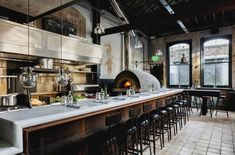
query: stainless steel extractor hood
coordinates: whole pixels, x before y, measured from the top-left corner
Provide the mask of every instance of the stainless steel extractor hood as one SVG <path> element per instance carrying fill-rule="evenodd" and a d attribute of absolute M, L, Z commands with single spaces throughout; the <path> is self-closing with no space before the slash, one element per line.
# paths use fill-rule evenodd
<path fill-rule="evenodd" d="M 63 35 L 61 39 L 61 35 L 53 33 L 36 28 L 27 26 L 13 22 L 2 19 L 0 19 L 0 52 L 2 57 L 6 57 L 13 54 L 16 59 L 21 59 L 29 56 L 33 59 L 36 57 L 44 57 L 58 59 L 69 60 L 69 61 L 84 62 L 94 64 L 100 64 L 102 56 L 103 51 L 103 47 L 95 44 L 88 43 L 82 39 L 64 36 Z M 61 53 L 62 50 L 62 55 Z"/>

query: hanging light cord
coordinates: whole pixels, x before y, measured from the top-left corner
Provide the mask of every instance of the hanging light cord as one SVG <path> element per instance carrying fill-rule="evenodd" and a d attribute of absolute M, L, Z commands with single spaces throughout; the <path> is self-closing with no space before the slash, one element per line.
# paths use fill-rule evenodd
<path fill-rule="evenodd" d="M 61 46 L 61 61 L 60 59 L 61 67 L 61 72 L 62 70 L 62 42 L 63 38 L 62 40 L 63 28 L 63 8 L 60 13 L 61 17 L 61 44 L 60 42 Z M 59 1 L 61 2 L 61 7 L 62 5 L 62 1 L 64 0 Z"/>
<path fill-rule="evenodd" d="M 28 0 L 28 4 L 27 17 L 28 33 L 28 58 L 27 56 L 29 62 L 30 57 L 29 56 L 29 49 L 30 51 L 29 42 L 29 36 L 30 38 L 29 31 L 29 11 L 30 3 L 29 5 L 30 1 L 29 3 L 30 0 Z M 29 68 L 29 64 L 28 62 L 28 66 Z"/>

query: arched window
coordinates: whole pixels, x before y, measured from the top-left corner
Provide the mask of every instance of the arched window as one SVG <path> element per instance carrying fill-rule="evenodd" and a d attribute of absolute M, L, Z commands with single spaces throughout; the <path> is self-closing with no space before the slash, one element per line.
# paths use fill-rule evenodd
<path fill-rule="evenodd" d="M 226 87 L 230 86 L 231 82 L 230 81 L 230 49 L 231 51 L 230 45 L 230 41 L 229 37 L 225 37 L 223 38 L 204 39 L 202 42 L 202 61 L 201 59 L 202 67 L 202 84 L 203 86 L 220 87 L 218 86 Z"/>
<path fill-rule="evenodd" d="M 168 53 L 168 71 L 169 69 L 168 76 L 168 86 L 171 87 L 171 86 L 176 87 L 187 87 L 191 85 L 191 45 L 191 41 L 184 41 L 182 42 L 170 43 L 167 45 Z"/>

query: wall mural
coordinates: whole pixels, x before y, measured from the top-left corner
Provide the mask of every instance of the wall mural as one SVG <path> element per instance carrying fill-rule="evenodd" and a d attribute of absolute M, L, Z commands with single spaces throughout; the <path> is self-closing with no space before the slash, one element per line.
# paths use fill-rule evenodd
<path fill-rule="evenodd" d="M 104 56 L 106 58 L 105 63 L 108 74 L 112 74 L 112 65 L 113 61 L 112 50 L 111 44 L 109 41 L 108 43 L 104 45 L 104 53 L 105 51 Z"/>
<path fill-rule="evenodd" d="M 101 44 L 104 48 L 103 53 L 101 64 L 101 74 L 100 78 L 103 79 L 115 79 L 116 75 L 120 72 L 121 72 L 121 61 L 122 63 L 121 56 L 121 35 L 119 34 L 115 34 L 113 35 L 109 35 L 101 37 Z"/>

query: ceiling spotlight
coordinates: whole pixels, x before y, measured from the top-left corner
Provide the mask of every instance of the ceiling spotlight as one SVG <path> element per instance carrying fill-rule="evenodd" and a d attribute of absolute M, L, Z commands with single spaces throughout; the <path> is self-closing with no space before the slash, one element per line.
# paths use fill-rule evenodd
<path fill-rule="evenodd" d="M 175 14 L 175 13 L 172 8 L 168 5 L 169 6 L 165 6 L 165 9 L 171 14 Z"/>
<path fill-rule="evenodd" d="M 177 22 L 182 29 L 183 29 L 185 33 L 189 33 L 189 32 L 181 20 L 177 20 Z"/>
<path fill-rule="evenodd" d="M 164 0 L 159 0 L 166 10 L 171 14 L 175 14 L 175 13 L 168 3 Z"/>

